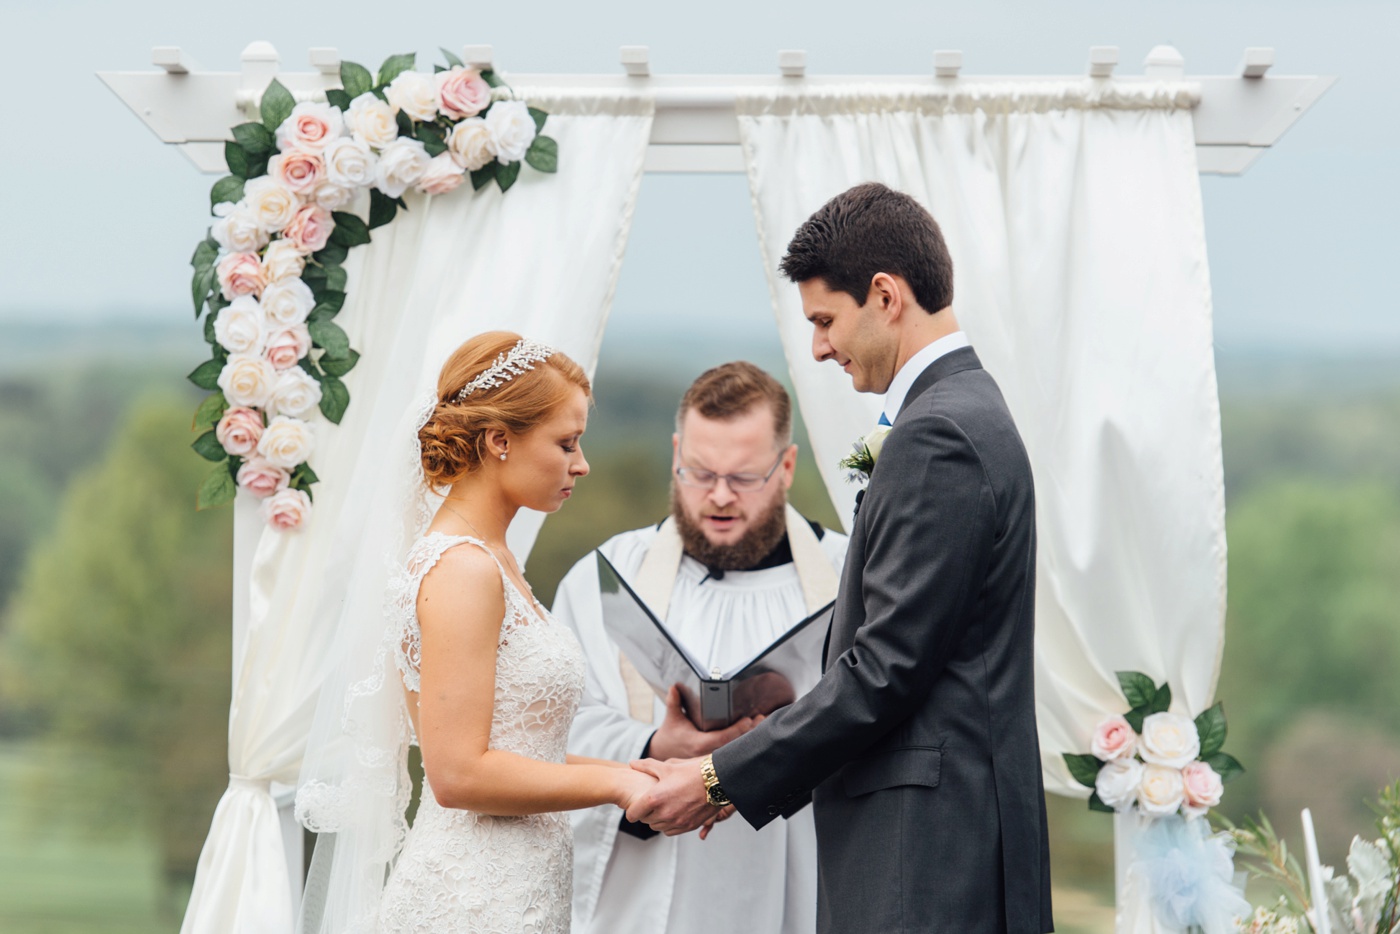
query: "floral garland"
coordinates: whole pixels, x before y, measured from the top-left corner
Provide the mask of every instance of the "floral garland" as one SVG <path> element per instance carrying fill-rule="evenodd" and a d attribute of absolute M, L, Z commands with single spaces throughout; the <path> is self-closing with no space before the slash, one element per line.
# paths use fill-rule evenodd
<path fill-rule="evenodd" d="M 494 181 L 503 193 L 515 183 L 523 162 L 546 174 L 557 171 L 558 143 L 541 133 L 548 114 L 521 101 L 492 71 L 471 69 L 444 48 L 446 63 L 431 74 L 414 72 L 415 54 L 390 56 L 375 75 L 354 62 L 341 63 L 341 88 L 326 91 L 326 103 L 299 102 L 275 79 L 262 96 L 259 120 L 234 127 L 224 150 L 230 173 L 211 189 L 212 226 L 193 254 L 193 300 L 212 355 L 187 378 L 209 392 L 195 413 L 193 450 L 216 464 L 196 495 L 199 510 L 228 504 L 240 488 L 263 500 L 261 516 L 275 530 L 298 529 L 310 515 L 314 434 L 309 422 L 317 409 L 328 422 L 339 424 L 351 400 L 343 379 L 360 358 L 334 319 L 345 303 L 347 278 L 343 265 L 350 248 L 371 242 L 370 230 L 388 224 L 406 204 L 402 196 L 410 188 L 435 196 L 452 191 L 469 178 L 475 191 Z M 367 220 L 345 208 L 365 189 L 369 192 Z"/>
<path fill-rule="evenodd" d="M 1127 714 L 1108 717 L 1095 728 L 1090 754 L 1062 756 L 1074 780 L 1094 790 L 1088 802 L 1091 810 L 1110 812 L 1136 809 L 1154 818 L 1180 813 L 1188 818 L 1199 817 L 1220 803 L 1224 784 L 1245 771 L 1238 761 L 1221 751 L 1228 731 L 1222 703 L 1217 703 L 1194 719 L 1168 711 L 1172 696 L 1169 684 L 1156 685 L 1150 677 L 1138 672 L 1117 672 L 1118 681 L 1131 708 Z"/>

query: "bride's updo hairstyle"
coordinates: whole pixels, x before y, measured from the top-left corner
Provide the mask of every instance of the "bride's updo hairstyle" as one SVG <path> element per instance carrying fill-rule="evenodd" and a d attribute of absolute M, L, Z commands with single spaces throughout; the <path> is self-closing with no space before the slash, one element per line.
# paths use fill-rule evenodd
<path fill-rule="evenodd" d="M 521 336 L 504 330 L 480 334 L 463 343 L 444 363 L 437 385 L 438 406 L 419 432 L 423 468 L 427 481 L 434 487 L 450 486 L 480 468 L 486 457 L 486 433 L 496 428 L 520 435 L 528 432 L 548 419 L 555 408 L 567 400 L 575 386 L 591 397 L 591 385 L 581 366 L 560 351 L 497 386 L 477 389 L 461 400 L 457 398 L 466 385 L 483 374 L 522 340 Z"/>

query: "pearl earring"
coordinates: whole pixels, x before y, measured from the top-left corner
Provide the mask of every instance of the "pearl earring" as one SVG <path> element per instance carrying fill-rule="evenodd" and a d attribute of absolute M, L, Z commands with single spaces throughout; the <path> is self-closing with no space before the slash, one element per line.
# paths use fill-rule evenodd
<path fill-rule="evenodd" d="M 500 460 L 504 461 L 507 459 L 507 455 L 504 452 L 500 454 Z"/>

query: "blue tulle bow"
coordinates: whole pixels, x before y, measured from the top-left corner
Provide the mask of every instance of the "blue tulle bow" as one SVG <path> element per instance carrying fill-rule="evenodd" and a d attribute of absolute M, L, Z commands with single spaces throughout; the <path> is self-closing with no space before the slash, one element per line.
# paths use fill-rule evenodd
<path fill-rule="evenodd" d="M 1234 881 L 1233 846 L 1227 835 L 1212 835 L 1205 820 L 1173 816 L 1155 819 L 1139 838 L 1136 860 L 1150 891 L 1154 910 L 1162 923 L 1178 930 L 1199 930 L 1207 934 L 1224 934 L 1235 930 L 1234 920 L 1249 914 L 1251 907 Z"/>

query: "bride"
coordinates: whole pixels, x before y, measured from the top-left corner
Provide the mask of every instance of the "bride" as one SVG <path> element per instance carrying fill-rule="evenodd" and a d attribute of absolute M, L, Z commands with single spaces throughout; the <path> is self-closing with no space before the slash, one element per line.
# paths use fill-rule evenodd
<path fill-rule="evenodd" d="M 339 703 L 320 705 L 297 799 L 297 818 L 320 835 L 308 880 L 300 928 L 304 931 L 461 932 L 550 934 L 569 930 L 572 864 L 570 824 L 562 811 L 611 803 L 623 809 L 653 784 L 652 778 L 618 763 L 566 755 L 565 743 L 583 688 L 585 666 L 575 637 L 536 601 L 506 543 L 506 531 L 520 507 L 555 512 L 589 470 L 579 445 L 588 415 L 590 385 L 580 366 L 563 354 L 509 332 L 490 332 L 467 341 L 444 363 L 434 396 L 414 417 L 412 476 L 397 509 L 404 549 L 387 584 L 379 637 L 366 652 L 368 675 L 349 677 Z M 405 826 L 407 744 L 417 740 L 425 772 L 421 803 L 411 831 Z M 363 672 L 365 661 L 352 649 L 345 667 Z M 347 605 L 364 582 L 356 571 Z"/>

